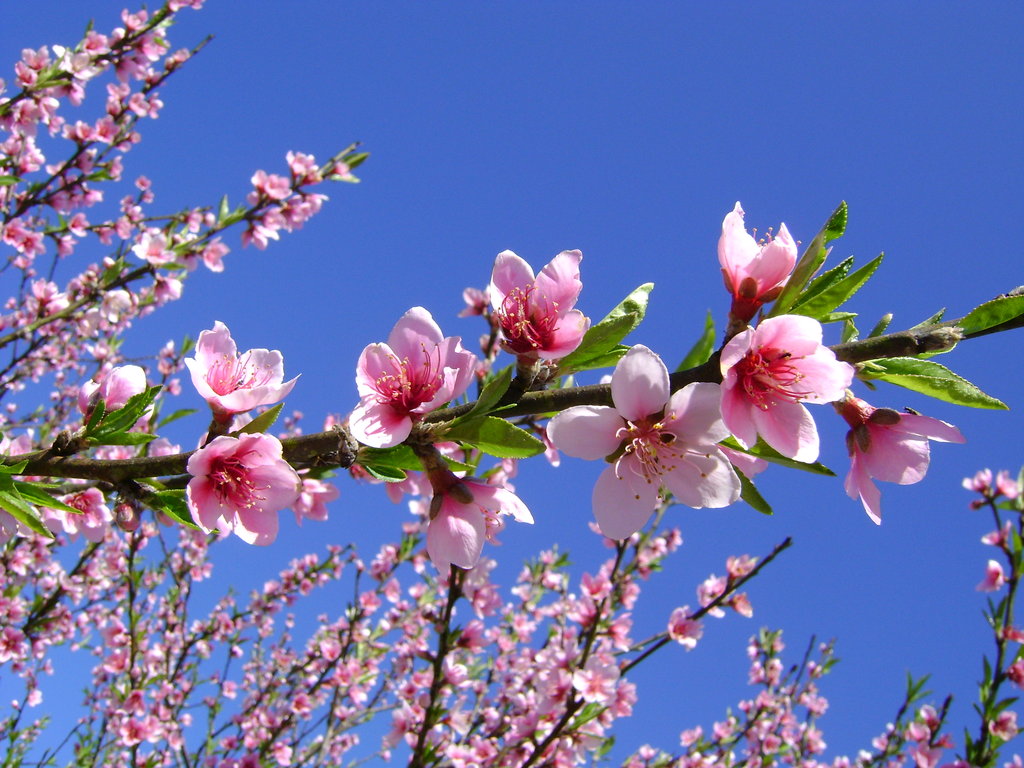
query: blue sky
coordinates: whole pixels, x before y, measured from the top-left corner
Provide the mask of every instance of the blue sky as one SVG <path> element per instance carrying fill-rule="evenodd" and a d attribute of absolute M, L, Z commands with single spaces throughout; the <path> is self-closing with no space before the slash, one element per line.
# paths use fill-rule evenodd
<path fill-rule="evenodd" d="M 263 253 L 234 246 L 223 275 L 196 274 L 181 302 L 140 322 L 126 341 L 132 354 L 150 354 L 166 341 L 226 322 L 240 346 L 282 349 L 288 375 L 303 374 L 287 405 L 304 411 L 311 432 L 328 412 L 346 412 L 355 404 L 354 365 L 362 346 L 382 339 L 409 306 L 426 305 L 446 332 L 474 342 L 481 325 L 457 318 L 464 286 L 486 286 L 495 254 L 508 247 L 539 268 L 563 248 L 583 250 L 581 309 L 596 320 L 640 282 L 656 283 L 648 319 L 631 337 L 676 360 L 689 349 L 709 308 L 721 324 L 728 307 L 715 254 L 722 216 L 740 199 L 749 225 L 762 231 L 783 221 L 806 244 L 841 199 L 850 205 L 849 233 L 835 244 L 833 259 L 888 254 L 875 280 L 850 302 L 865 329 L 891 310 L 894 329 L 909 327 L 945 306 L 954 317 L 1024 281 L 1018 244 L 1024 139 L 1021 30 L 1024 12 L 1018 3 L 449 3 L 213 2 L 202 13 L 184 12 L 170 39 L 178 48 L 213 33 L 215 40 L 162 90 L 165 110 L 130 156 L 129 175 L 147 173 L 165 209 L 244 196 L 252 171 L 282 172 L 289 148 L 326 156 L 357 139 L 372 153 L 358 186 L 335 185 L 323 214 Z M 696 652 L 668 649 L 636 672 L 641 700 L 632 719 L 621 722 L 615 754 L 647 742 L 672 749 L 681 728 L 709 724 L 746 693 L 745 640 L 761 625 L 784 628 L 795 656 L 811 634 L 837 639 L 841 662 L 824 688 L 833 705 L 822 722 L 830 754 L 852 754 L 882 730 L 897 708 L 907 672 L 929 674 L 936 700 L 955 693 L 950 730 L 975 729 L 970 708 L 987 643 L 977 585 L 989 553 L 978 541 L 988 525 L 969 510 L 959 479 L 981 467 L 1019 467 L 1023 368 L 1019 332 L 966 342 L 943 362 L 1014 408 L 1010 413 L 959 409 L 892 388 L 857 392 L 879 405 L 908 406 L 959 425 L 969 443 L 935 446 L 930 476 L 916 487 L 883 486 L 884 525 L 875 527 L 835 481 L 772 470 L 759 485 L 777 513 L 766 519 L 741 504 L 727 510 L 671 510 L 687 542 L 636 610 L 636 624 L 656 630 L 676 605 L 694 602 L 693 588 L 732 553 L 762 554 L 790 534 L 797 544 L 751 588 L 755 617 L 711 624 Z M 538 520 L 534 527 L 510 526 L 496 555 L 509 576 L 525 557 L 558 541 L 582 567 L 595 568 L 604 550 L 587 528 L 594 464 L 568 459 L 558 471 L 539 461 L 523 464 L 516 486 Z M 358 541 L 367 553 L 395 533 L 406 512 L 386 501 L 382 490 L 341 479 L 342 496 L 325 526 L 283 524 L 279 545 L 265 552 L 232 542 L 225 578 L 240 586 L 262 583 L 293 555 L 326 541 Z M 5 3 L 0 48 L 6 78 L 22 47 L 75 42 L 90 15 L 102 32 L 115 25 L 120 5 L 105 0 Z M 845 474 L 844 426 L 828 408 L 817 409 L 824 463 Z"/>

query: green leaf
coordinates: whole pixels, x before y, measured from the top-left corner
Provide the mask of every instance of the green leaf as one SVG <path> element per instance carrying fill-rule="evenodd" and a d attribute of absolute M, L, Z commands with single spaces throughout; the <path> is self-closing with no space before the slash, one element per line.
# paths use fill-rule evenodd
<path fill-rule="evenodd" d="M 157 438 L 157 436 L 153 434 L 137 432 L 117 432 L 103 435 L 97 444 L 104 445 L 139 445 L 147 443 Z"/>
<path fill-rule="evenodd" d="M 867 337 L 872 338 L 880 335 L 884 333 L 893 319 L 892 313 L 884 314 L 869 333 Z"/>
<path fill-rule="evenodd" d="M 786 314 L 796 301 L 804 287 L 825 261 L 827 254 L 827 244 L 841 236 L 845 231 L 848 215 L 845 200 L 834 211 L 824 226 L 807 247 L 794 269 L 782 292 L 776 300 L 769 313 L 768 317 Z"/>
<path fill-rule="evenodd" d="M 828 324 L 830 323 L 851 320 L 857 317 L 857 313 L 845 312 L 831 312 L 818 319 L 823 324 Z"/>
<path fill-rule="evenodd" d="M 16 490 L 0 489 L 0 507 L 8 512 L 18 521 L 34 532 L 49 538 L 53 538 L 53 534 L 42 522 L 37 513 L 29 504 L 24 501 Z"/>
<path fill-rule="evenodd" d="M 0 175 L 0 186 L 9 186 L 17 183 L 22 180 L 18 176 L 5 175 Z"/>
<path fill-rule="evenodd" d="M 856 271 L 838 280 L 811 297 L 803 297 L 795 303 L 791 309 L 793 313 L 804 315 L 818 319 L 832 312 L 844 303 L 858 291 L 877 269 L 884 257 L 884 252 Z"/>
<path fill-rule="evenodd" d="M 526 458 L 543 452 L 544 444 L 529 433 L 500 418 L 488 416 L 453 425 L 445 435 L 445 439 L 461 441 L 473 445 L 488 454 L 500 458 Z"/>
<path fill-rule="evenodd" d="M 760 458 L 772 463 L 787 467 L 827 476 L 836 476 L 832 470 L 820 463 L 806 463 L 797 461 L 780 454 L 760 438 L 755 445 L 750 448 L 743 448 L 735 438 L 729 437 L 723 440 L 720 444 L 736 451 Z"/>
<path fill-rule="evenodd" d="M 840 341 L 844 343 L 849 341 L 856 340 L 859 336 L 859 330 L 854 322 L 854 318 L 845 318 L 843 321 L 843 328 Z"/>
<path fill-rule="evenodd" d="M 676 371 L 683 371 L 698 367 L 704 363 L 710 358 L 714 348 L 715 334 L 715 325 L 711 311 L 708 310 L 705 320 L 704 329 L 700 337 L 691 348 L 676 369 Z"/>
<path fill-rule="evenodd" d="M 121 433 L 125 433 L 139 420 L 161 390 L 161 386 L 148 387 L 146 391 L 130 397 L 124 406 L 104 415 L 98 425 L 92 428 L 92 419 L 87 427 L 85 436 L 94 440 L 99 444 L 123 444 L 121 443 L 110 443 L 105 441 Z"/>
<path fill-rule="evenodd" d="M 365 447 L 360 448 L 357 457 L 357 463 L 365 467 L 372 465 L 378 468 L 387 468 L 407 470 L 422 471 L 423 467 L 422 463 L 409 446 L 404 444 L 384 449 Z"/>
<path fill-rule="evenodd" d="M 935 324 L 941 321 L 947 309 L 943 308 L 928 318 L 913 326 L 908 330 L 912 330 Z"/>
<path fill-rule="evenodd" d="M 871 367 L 862 371 L 872 379 L 884 381 L 948 402 L 969 407 L 996 409 L 1009 409 L 1002 401 L 988 395 L 973 384 L 941 365 L 932 361 L 906 357 L 871 360 Z"/>
<path fill-rule="evenodd" d="M 162 427 L 182 418 L 189 416 L 198 412 L 197 409 L 180 409 L 175 411 L 165 418 L 159 421 L 158 427 Z"/>
<path fill-rule="evenodd" d="M 22 474 L 29 461 L 26 459 L 15 464 L 7 465 L 0 465 L 0 474 L 13 475 L 18 475 Z"/>
<path fill-rule="evenodd" d="M 350 170 L 358 167 L 370 156 L 370 152 L 359 152 L 345 157 L 343 160 Z"/>
<path fill-rule="evenodd" d="M 60 501 L 45 491 L 44 489 L 50 485 L 41 485 L 20 481 L 13 481 L 13 487 L 22 498 L 35 505 L 77 514 L 82 514 L 82 510 L 75 508 Z"/>
<path fill-rule="evenodd" d="M 773 515 L 773 511 L 769 503 L 764 499 L 751 480 L 746 477 L 741 471 L 735 470 L 741 484 L 741 499 L 754 509 L 759 512 L 766 515 Z"/>
<path fill-rule="evenodd" d="M 155 492 L 146 498 L 147 505 L 162 512 L 177 522 L 193 529 L 201 530 L 194 521 L 188 506 L 184 490 L 176 489 Z"/>
<path fill-rule="evenodd" d="M 497 374 L 486 384 L 471 411 L 456 421 L 466 420 L 478 416 L 484 415 L 493 410 L 507 390 L 511 383 L 513 366 L 506 367 Z"/>
<path fill-rule="evenodd" d="M 1017 318 L 1024 314 L 1024 295 L 1011 295 L 997 298 L 982 304 L 970 312 L 957 323 L 965 335 L 972 335 Z"/>
<path fill-rule="evenodd" d="M 222 221 L 229 215 L 230 209 L 227 195 L 225 194 L 221 199 L 218 208 L 217 220 Z"/>
<path fill-rule="evenodd" d="M 560 361 L 558 371 L 563 372 L 586 370 L 598 367 L 592 362 L 608 354 L 621 342 L 623 338 L 640 324 L 646 313 L 650 293 L 654 286 L 654 283 L 645 283 L 633 291 L 621 302 L 609 312 L 607 316 L 587 331 L 579 347 Z"/>
<path fill-rule="evenodd" d="M 260 414 L 250 422 L 238 430 L 238 434 L 251 434 L 264 433 L 274 424 L 285 403 L 278 403 L 277 405 Z"/>
<path fill-rule="evenodd" d="M 815 297 L 841 280 L 850 272 L 855 258 L 850 255 L 836 266 L 826 271 L 810 282 L 805 290 L 801 294 L 793 306 L 799 306 Z"/>
<path fill-rule="evenodd" d="M 360 465 L 374 477 L 385 482 L 400 482 L 406 479 L 407 475 L 404 470 L 392 467 L 364 464 Z"/>

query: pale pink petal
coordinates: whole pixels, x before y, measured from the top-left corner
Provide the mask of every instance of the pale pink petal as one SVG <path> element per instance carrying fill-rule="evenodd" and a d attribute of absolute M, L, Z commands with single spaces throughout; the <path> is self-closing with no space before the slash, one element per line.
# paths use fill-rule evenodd
<path fill-rule="evenodd" d="M 671 396 L 664 421 L 664 428 L 673 433 L 688 445 L 714 445 L 729 435 L 729 431 L 723 423 L 721 415 L 721 387 L 716 384 L 704 382 L 695 382 L 688 385 Z"/>
<path fill-rule="evenodd" d="M 215 321 L 213 329 L 200 332 L 196 345 L 195 358 L 201 365 L 204 370 L 225 357 L 233 359 L 237 356 L 237 348 L 226 325 L 220 321 Z"/>
<path fill-rule="evenodd" d="M 808 463 L 816 461 L 819 453 L 819 439 L 814 420 L 806 408 L 798 403 L 779 402 L 769 409 L 750 408 L 756 430 L 768 444 L 781 454 L 797 461 Z"/>
<path fill-rule="evenodd" d="M 658 485 L 647 480 L 632 461 L 632 457 L 623 457 L 616 465 L 608 467 L 603 471 L 594 487 L 592 499 L 594 513 L 602 533 L 609 538 L 621 540 L 640 530 L 650 517 L 658 501 Z"/>
<path fill-rule="evenodd" d="M 728 506 L 738 500 L 740 493 L 740 482 L 728 459 L 717 449 L 709 449 L 708 455 L 690 454 L 662 476 L 664 484 L 677 500 L 693 508 L 720 508 Z"/>
<path fill-rule="evenodd" d="M 445 573 L 451 564 L 468 569 L 474 567 L 478 562 L 485 538 L 486 528 L 484 517 L 475 506 L 463 504 L 446 497 L 437 516 L 429 522 L 427 529 L 426 543 L 428 555 L 440 572 Z"/>
<path fill-rule="evenodd" d="M 560 450 L 573 457 L 589 460 L 601 459 L 615 452 L 620 447 L 622 440 L 617 434 L 618 430 L 624 426 L 625 422 L 615 409 L 607 406 L 575 406 L 557 414 L 548 424 L 547 434 L 552 443 Z"/>
<path fill-rule="evenodd" d="M 759 410 L 749 399 L 740 387 L 734 386 L 735 380 L 723 383 L 721 409 L 723 422 L 730 432 L 744 447 L 749 448 L 757 442 L 757 429 L 754 418 L 754 413 Z"/>
<path fill-rule="evenodd" d="M 823 335 L 821 324 L 815 319 L 800 315 L 782 315 L 764 320 L 757 326 L 751 346 L 755 348 L 760 347 L 787 351 L 794 357 L 801 357 L 812 354 L 821 347 Z"/>
<path fill-rule="evenodd" d="M 841 399 L 851 384 L 855 372 L 853 367 L 847 363 L 837 360 L 833 351 L 824 346 L 820 346 L 813 353 L 805 355 L 796 363 L 803 377 L 797 388 L 810 392 L 802 399 L 811 403 L 826 403 Z"/>
<path fill-rule="evenodd" d="M 771 289 L 786 280 L 794 268 L 797 256 L 797 247 L 784 222 L 773 240 L 765 245 L 758 259 L 756 274 L 760 287 L 764 290 Z"/>
<path fill-rule="evenodd" d="M 754 329 L 749 328 L 735 335 L 723 348 L 720 358 L 720 366 L 723 377 L 728 381 L 730 377 L 735 380 L 736 374 L 733 368 L 739 361 L 743 359 L 751 348 L 754 337 Z"/>
<path fill-rule="evenodd" d="M 871 479 L 860 460 L 861 456 L 857 451 L 851 457 L 851 465 L 850 470 L 845 480 L 844 486 L 847 493 L 851 498 L 860 498 L 866 512 L 871 520 L 877 524 L 881 524 L 880 492 Z"/>
<path fill-rule="evenodd" d="M 564 317 L 560 318 L 558 326 L 545 346 L 537 350 L 539 356 L 546 360 L 555 360 L 566 356 L 578 347 L 590 326 L 590 319 L 579 310 L 573 309 L 566 313 Z"/>
<path fill-rule="evenodd" d="M 146 391 L 147 383 L 145 371 L 137 365 L 126 365 L 113 368 L 105 378 L 101 387 L 101 392 L 107 411 L 111 411 L 123 407 L 132 396 Z"/>
<path fill-rule="evenodd" d="M 965 443 L 965 439 L 958 428 L 941 420 L 919 414 L 901 413 L 899 422 L 892 429 L 942 442 Z"/>
<path fill-rule="evenodd" d="M 497 513 L 509 514 L 518 522 L 533 524 L 534 519 L 529 509 L 517 495 L 505 488 L 465 480 L 466 485 L 470 487 L 475 502 L 485 509 Z"/>
<path fill-rule="evenodd" d="M 394 326 L 388 338 L 388 345 L 399 359 L 407 358 L 412 361 L 418 361 L 423 357 L 425 349 L 429 349 L 443 341 L 444 337 L 439 327 L 427 310 L 421 307 L 413 307 L 404 314 Z"/>
<path fill-rule="evenodd" d="M 360 397 L 377 396 L 376 382 L 383 376 L 399 376 L 401 371 L 395 354 L 387 344 L 375 343 L 366 346 L 360 355 L 357 363 L 356 382 Z"/>
<path fill-rule="evenodd" d="M 233 528 L 233 533 L 250 545 L 270 545 L 276 538 L 279 527 L 279 516 L 277 511 L 254 510 L 241 510 L 236 513 L 236 523 Z"/>
<path fill-rule="evenodd" d="M 535 282 L 535 288 L 546 300 L 554 305 L 560 315 L 569 311 L 575 304 L 582 287 L 580 276 L 580 264 L 583 254 L 578 250 L 567 250 L 558 254 L 542 269 Z"/>
<path fill-rule="evenodd" d="M 653 414 L 660 413 L 665 407 L 670 397 L 668 371 L 660 357 L 643 345 L 637 345 L 632 347 L 618 363 L 612 374 L 611 389 L 613 401 L 618 412 L 628 421 L 637 421 Z"/>
<path fill-rule="evenodd" d="M 533 270 L 528 263 L 511 251 L 507 250 L 498 254 L 495 260 L 490 284 L 488 288 L 491 304 L 494 309 L 500 308 L 507 294 L 515 288 L 526 288 L 534 283 L 535 278 Z"/>
<path fill-rule="evenodd" d="M 870 476 L 879 480 L 901 484 L 912 484 L 920 481 L 925 476 L 930 458 L 930 448 L 927 440 L 905 435 L 890 428 L 868 424 L 870 439 L 870 446 L 867 452 L 860 455 L 860 462 Z"/>
<path fill-rule="evenodd" d="M 732 464 L 750 480 L 768 467 L 768 461 L 724 446 L 720 448 Z"/>
<path fill-rule="evenodd" d="M 360 402 L 350 415 L 349 428 L 356 440 L 372 447 L 381 448 L 393 447 L 404 441 L 412 431 L 412 420 L 409 415 L 396 412 L 390 405 L 380 403 L 371 397 Z"/>
<path fill-rule="evenodd" d="M 733 275 L 739 271 L 744 270 L 757 255 L 760 249 L 753 237 L 746 231 L 743 218 L 743 211 L 738 201 L 733 210 L 725 216 L 722 226 L 722 232 L 718 246 L 719 263 L 728 274 Z"/>

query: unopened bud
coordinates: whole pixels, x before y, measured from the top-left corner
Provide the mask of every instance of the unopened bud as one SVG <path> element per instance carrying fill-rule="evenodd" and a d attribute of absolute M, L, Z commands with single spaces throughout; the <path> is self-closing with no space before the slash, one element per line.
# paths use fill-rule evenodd
<path fill-rule="evenodd" d="M 139 528 L 141 522 L 138 508 L 135 504 L 125 501 L 119 503 L 114 507 L 113 514 L 115 524 L 122 530 L 129 533 L 133 532 Z"/>

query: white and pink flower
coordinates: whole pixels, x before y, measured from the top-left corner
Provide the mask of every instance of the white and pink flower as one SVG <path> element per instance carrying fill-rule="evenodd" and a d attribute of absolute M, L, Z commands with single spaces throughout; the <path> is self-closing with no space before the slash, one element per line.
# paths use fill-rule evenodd
<path fill-rule="evenodd" d="M 962 443 L 966 441 L 957 428 L 943 421 L 914 413 L 901 413 L 891 409 L 873 407 L 861 399 L 849 395 L 835 406 L 851 428 L 845 439 L 852 464 L 845 481 L 845 489 L 851 498 L 859 497 L 869 517 L 878 525 L 881 521 L 880 492 L 874 483 L 874 479 L 905 485 L 918 482 L 924 478 L 930 459 L 930 448 L 928 440 Z"/>
<path fill-rule="evenodd" d="M 530 265 L 511 251 L 502 251 L 496 258 L 487 292 L 501 331 L 504 348 L 517 356 L 534 359 L 553 360 L 566 356 L 578 347 L 590 325 L 590 320 L 574 307 L 582 287 L 579 270 L 582 254 L 577 250 L 559 252 L 536 278 Z"/>
<path fill-rule="evenodd" d="M 600 476 L 593 493 L 593 509 L 602 532 L 611 539 L 625 539 L 644 525 L 667 489 L 679 502 L 695 508 L 728 506 L 739 498 L 740 483 L 729 461 L 717 444 L 729 434 L 721 419 L 719 386 L 711 383 L 692 383 L 672 395 L 667 370 L 661 359 L 648 348 L 637 344 L 618 363 L 610 381 L 614 406 L 575 406 L 556 415 L 548 425 L 548 435 L 557 448 L 570 456 L 592 460 L 604 458 L 612 463 Z"/>
<path fill-rule="evenodd" d="M 361 400 L 351 415 L 349 424 L 352 435 L 361 442 L 373 447 L 384 448 L 396 445 L 405 440 L 411 432 L 414 420 L 464 393 L 474 377 L 476 357 L 461 347 L 461 337 L 445 337 L 428 311 L 421 307 L 413 307 L 396 323 L 386 343 L 369 344 L 363 351 L 357 364 L 356 381 Z"/>
<path fill-rule="evenodd" d="M 283 382 L 283 357 L 278 350 L 251 349 L 239 357 L 229 330 L 222 322 L 216 321 L 213 329 L 200 332 L 194 358 L 186 358 L 184 362 L 190 372 L 194 386 L 209 405 L 218 423 L 228 423 L 235 414 L 245 413 L 261 405 L 269 405 L 280 401 L 290 393 L 297 378 Z"/>
<path fill-rule="evenodd" d="M 451 564 L 466 569 L 475 567 L 480 557 L 485 540 L 491 540 L 503 526 L 500 516 L 508 513 L 518 522 L 533 523 L 533 516 L 521 499 L 509 490 L 470 479 L 461 479 L 456 482 L 462 490 L 457 493 L 453 491 L 443 492 L 436 496 L 431 505 L 431 518 L 427 525 L 426 543 L 428 555 L 441 573 L 447 573 Z M 471 500 L 467 502 L 456 497 L 466 497 L 467 493 Z"/>
<path fill-rule="evenodd" d="M 738 334 L 726 344 L 721 354 L 722 388 L 722 418 L 731 433 L 746 447 L 751 447 L 760 435 L 770 446 L 783 455 L 801 462 L 815 462 L 819 452 L 819 439 L 814 420 L 802 403 L 824 403 L 841 399 L 854 374 L 853 366 L 837 360 L 834 353 L 822 344 L 822 328 L 818 321 L 805 316 L 786 315 L 764 320 L 756 329 L 748 329 Z"/>
<path fill-rule="evenodd" d="M 738 201 L 733 209 L 724 219 L 718 247 L 718 255 L 726 287 L 733 297 L 731 316 L 741 327 L 747 323 L 764 303 L 774 300 L 780 293 L 795 265 L 797 256 L 797 246 L 784 224 L 781 224 L 775 237 L 759 243 L 746 231 L 743 220 L 744 213 Z"/>
<path fill-rule="evenodd" d="M 192 477 L 186 488 L 186 499 L 195 522 L 207 532 L 217 529 L 232 531 L 246 543 L 260 545 L 271 544 L 276 537 L 279 523 L 277 512 L 296 503 L 303 484 L 293 468 L 284 460 L 280 441 L 268 434 L 243 434 L 238 437 L 220 436 L 191 455 L 186 468 Z"/>
<path fill-rule="evenodd" d="M 112 368 L 106 373 L 101 382 L 88 381 L 79 389 L 78 403 L 79 410 L 88 417 L 97 402 L 103 402 L 106 413 L 122 408 L 132 396 L 143 393 L 147 387 L 146 373 L 141 367 L 134 365 L 126 365 Z"/>

